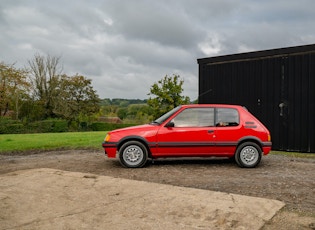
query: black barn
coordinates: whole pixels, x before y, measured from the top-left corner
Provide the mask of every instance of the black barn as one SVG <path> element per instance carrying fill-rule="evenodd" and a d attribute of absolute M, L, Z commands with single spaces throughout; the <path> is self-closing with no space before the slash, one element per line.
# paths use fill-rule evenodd
<path fill-rule="evenodd" d="M 274 150 L 278 150 L 308 152 L 315 152 L 315 44 L 309 45 L 277 49 L 222 56 L 198 59 L 199 69 L 199 97 L 198 99 L 200 104 L 211 103 L 236 104 L 243 105 L 264 123 L 271 132 Z"/>

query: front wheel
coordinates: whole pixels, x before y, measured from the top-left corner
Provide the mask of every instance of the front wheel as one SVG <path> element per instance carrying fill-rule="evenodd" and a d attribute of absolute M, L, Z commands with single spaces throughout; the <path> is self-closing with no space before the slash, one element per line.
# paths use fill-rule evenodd
<path fill-rule="evenodd" d="M 129 141 L 122 145 L 122 146 L 119 151 L 119 158 L 120 162 L 123 166 L 131 168 L 135 168 L 144 166 L 147 161 L 148 155 L 148 151 L 146 147 L 141 143 L 137 141 Z"/>
<path fill-rule="evenodd" d="M 253 168 L 257 166 L 260 163 L 262 155 L 261 150 L 261 149 L 256 143 L 250 142 L 246 142 L 238 146 L 238 147 L 235 154 L 235 160 L 237 164 L 241 167 L 248 168 Z"/>

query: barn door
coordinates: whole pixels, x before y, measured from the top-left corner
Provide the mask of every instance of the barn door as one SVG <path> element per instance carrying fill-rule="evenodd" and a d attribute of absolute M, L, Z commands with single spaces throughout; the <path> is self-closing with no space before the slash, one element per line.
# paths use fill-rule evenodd
<path fill-rule="evenodd" d="M 278 107 L 279 123 L 279 149 L 282 150 L 287 150 L 288 145 L 289 127 L 289 110 L 288 79 L 288 66 L 287 64 L 288 60 L 287 56 L 282 58 L 281 69 L 280 92 L 280 99 Z"/>

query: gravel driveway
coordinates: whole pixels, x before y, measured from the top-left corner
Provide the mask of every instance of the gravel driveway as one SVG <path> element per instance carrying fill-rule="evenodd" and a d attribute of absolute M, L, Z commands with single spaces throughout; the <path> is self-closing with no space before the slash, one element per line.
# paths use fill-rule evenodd
<path fill-rule="evenodd" d="M 202 159 L 160 160 L 156 161 L 144 168 L 138 169 L 132 169 L 122 168 L 117 159 L 108 159 L 104 156 L 102 151 L 78 150 L 67 150 L 63 151 L 53 151 L 35 154 L 31 153 L 20 155 L 0 155 L 0 174 L 26 169 L 47 168 L 57 169 L 75 172 L 80 172 L 143 181 L 186 187 L 243 195 L 279 200 L 287 204 L 270 222 L 265 225 L 263 229 L 315 229 L 315 159 L 295 158 L 278 155 L 269 155 L 264 157 L 259 167 L 252 169 L 245 169 L 237 167 L 234 163 L 227 160 L 215 159 Z"/>

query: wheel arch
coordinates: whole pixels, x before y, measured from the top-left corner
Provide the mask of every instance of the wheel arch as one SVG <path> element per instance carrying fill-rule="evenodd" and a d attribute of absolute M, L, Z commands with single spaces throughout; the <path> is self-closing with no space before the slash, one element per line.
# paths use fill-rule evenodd
<path fill-rule="evenodd" d="M 118 142 L 117 147 L 117 151 L 119 151 L 122 145 L 127 142 L 130 141 L 137 141 L 143 144 L 146 148 L 148 152 L 148 157 L 151 157 L 151 152 L 149 146 L 149 145 L 146 139 L 140 136 L 139 136 L 133 135 L 135 136 L 128 136 L 123 138 Z"/>
<path fill-rule="evenodd" d="M 242 144 L 246 142 L 251 142 L 255 143 L 259 146 L 261 154 L 262 152 L 263 154 L 263 144 L 260 139 L 254 136 L 245 136 L 247 137 L 242 137 L 238 142 L 235 152 L 236 153 L 238 147 Z"/>

